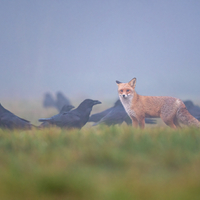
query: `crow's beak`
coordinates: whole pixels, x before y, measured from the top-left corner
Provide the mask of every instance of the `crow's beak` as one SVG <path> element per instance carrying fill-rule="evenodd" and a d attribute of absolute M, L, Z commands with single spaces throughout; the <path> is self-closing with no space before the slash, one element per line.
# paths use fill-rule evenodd
<path fill-rule="evenodd" d="M 94 100 L 93 103 L 93 105 L 100 104 L 101 104 L 101 102 L 97 100 Z"/>

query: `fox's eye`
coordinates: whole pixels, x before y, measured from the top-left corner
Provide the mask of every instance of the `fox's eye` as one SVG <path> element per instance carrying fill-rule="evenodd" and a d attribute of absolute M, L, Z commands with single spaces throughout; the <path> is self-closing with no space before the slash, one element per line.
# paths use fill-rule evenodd
<path fill-rule="evenodd" d="M 120 91 L 121 92 L 123 92 L 122 88 Z"/>
<path fill-rule="evenodd" d="M 131 90 L 127 89 L 127 93 L 128 92 Z"/>

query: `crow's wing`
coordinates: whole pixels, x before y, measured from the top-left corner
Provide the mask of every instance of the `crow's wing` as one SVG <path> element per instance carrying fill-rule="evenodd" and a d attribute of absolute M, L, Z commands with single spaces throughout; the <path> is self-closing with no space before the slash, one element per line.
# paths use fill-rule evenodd
<path fill-rule="evenodd" d="M 11 128 L 23 128 L 30 127 L 31 125 L 29 121 L 19 117 L 13 114 L 11 116 L 10 113 L 4 113 L 6 114 L 2 116 L 0 120 L 1 121 L 1 125 L 4 127 Z"/>
<path fill-rule="evenodd" d="M 49 123 L 51 122 L 45 121 L 43 123 L 38 126 L 41 128 L 48 128 L 53 126 L 53 124 Z"/>
<path fill-rule="evenodd" d="M 119 124 L 123 123 L 124 119 L 125 121 L 126 115 L 127 115 L 125 111 L 123 111 L 123 107 L 119 106 L 116 106 L 112 108 L 110 112 L 106 115 L 98 122 L 93 125 L 96 125 L 102 123 L 103 123 L 109 126 L 117 124 Z"/>
<path fill-rule="evenodd" d="M 57 95 L 57 99 L 55 103 L 58 110 L 60 111 L 64 105 L 70 105 L 71 104 L 69 99 L 66 97 L 65 96 L 65 95 L 60 92 L 57 92 L 56 97 Z"/>
<path fill-rule="evenodd" d="M 46 93 L 43 101 L 43 106 L 47 108 L 48 107 L 55 107 L 55 102 L 51 94 L 50 93 Z"/>
<path fill-rule="evenodd" d="M 110 108 L 105 110 L 99 113 L 98 113 L 91 115 L 88 121 L 89 122 L 98 122 L 99 121 L 110 112 L 113 108 L 113 107 Z"/>
<path fill-rule="evenodd" d="M 66 104 L 62 107 L 62 108 L 59 113 L 61 114 L 62 113 L 69 112 L 71 110 L 73 110 L 71 109 L 75 107 L 74 106 Z"/>
<path fill-rule="evenodd" d="M 68 111 L 69 107 L 68 109 L 68 105 L 65 105 L 60 112 L 60 113 L 49 118 L 41 118 L 37 121 L 42 122 L 44 122 L 39 126 L 42 127 L 48 127 L 54 124 L 58 126 L 62 126 L 63 122 L 64 124 L 66 120 L 67 120 L 69 119 L 65 119 L 65 115 L 66 117 L 69 112 L 65 112 Z M 69 108 L 72 109 L 72 108 L 73 107 Z"/>
<path fill-rule="evenodd" d="M 79 127 L 79 125 L 81 118 L 80 116 L 74 113 L 70 112 L 64 112 L 66 113 L 62 113 L 62 115 L 58 118 L 54 120 L 54 122 L 57 126 L 64 127 Z"/>

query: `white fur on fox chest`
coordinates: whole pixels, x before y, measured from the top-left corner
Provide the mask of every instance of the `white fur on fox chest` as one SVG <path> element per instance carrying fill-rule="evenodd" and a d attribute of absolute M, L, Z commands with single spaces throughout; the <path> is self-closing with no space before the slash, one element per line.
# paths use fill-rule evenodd
<path fill-rule="evenodd" d="M 120 100 L 127 113 L 130 117 L 136 117 L 136 113 L 135 112 L 131 107 L 132 103 L 132 98 L 134 97 L 130 96 L 127 96 L 125 99 L 123 96 L 119 95 Z"/>

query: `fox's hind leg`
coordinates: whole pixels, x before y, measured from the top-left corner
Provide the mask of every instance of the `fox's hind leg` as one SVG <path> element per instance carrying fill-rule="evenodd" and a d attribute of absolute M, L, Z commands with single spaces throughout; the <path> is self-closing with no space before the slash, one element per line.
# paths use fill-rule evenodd
<path fill-rule="evenodd" d="M 177 128 L 173 121 L 174 120 L 169 120 L 171 121 L 164 121 L 166 125 L 170 126 L 172 128 L 176 129 Z"/>
<path fill-rule="evenodd" d="M 177 123 L 179 122 L 175 120 L 174 122 L 174 120 L 176 117 L 176 109 L 172 109 L 174 108 L 172 107 L 165 106 L 161 111 L 160 118 L 161 116 L 161 118 L 164 122 L 164 123 L 172 128 L 176 129 L 177 128 L 176 125 L 180 125 Z"/>
<path fill-rule="evenodd" d="M 176 129 L 176 125 L 174 124 L 173 117 L 169 116 L 168 117 L 164 117 L 163 115 L 160 116 L 161 118 L 164 122 L 164 123 L 172 128 Z"/>
<path fill-rule="evenodd" d="M 177 118 L 176 116 L 173 120 L 174 123 L 177 128 L 181 128 L 181 127 Z"/>

